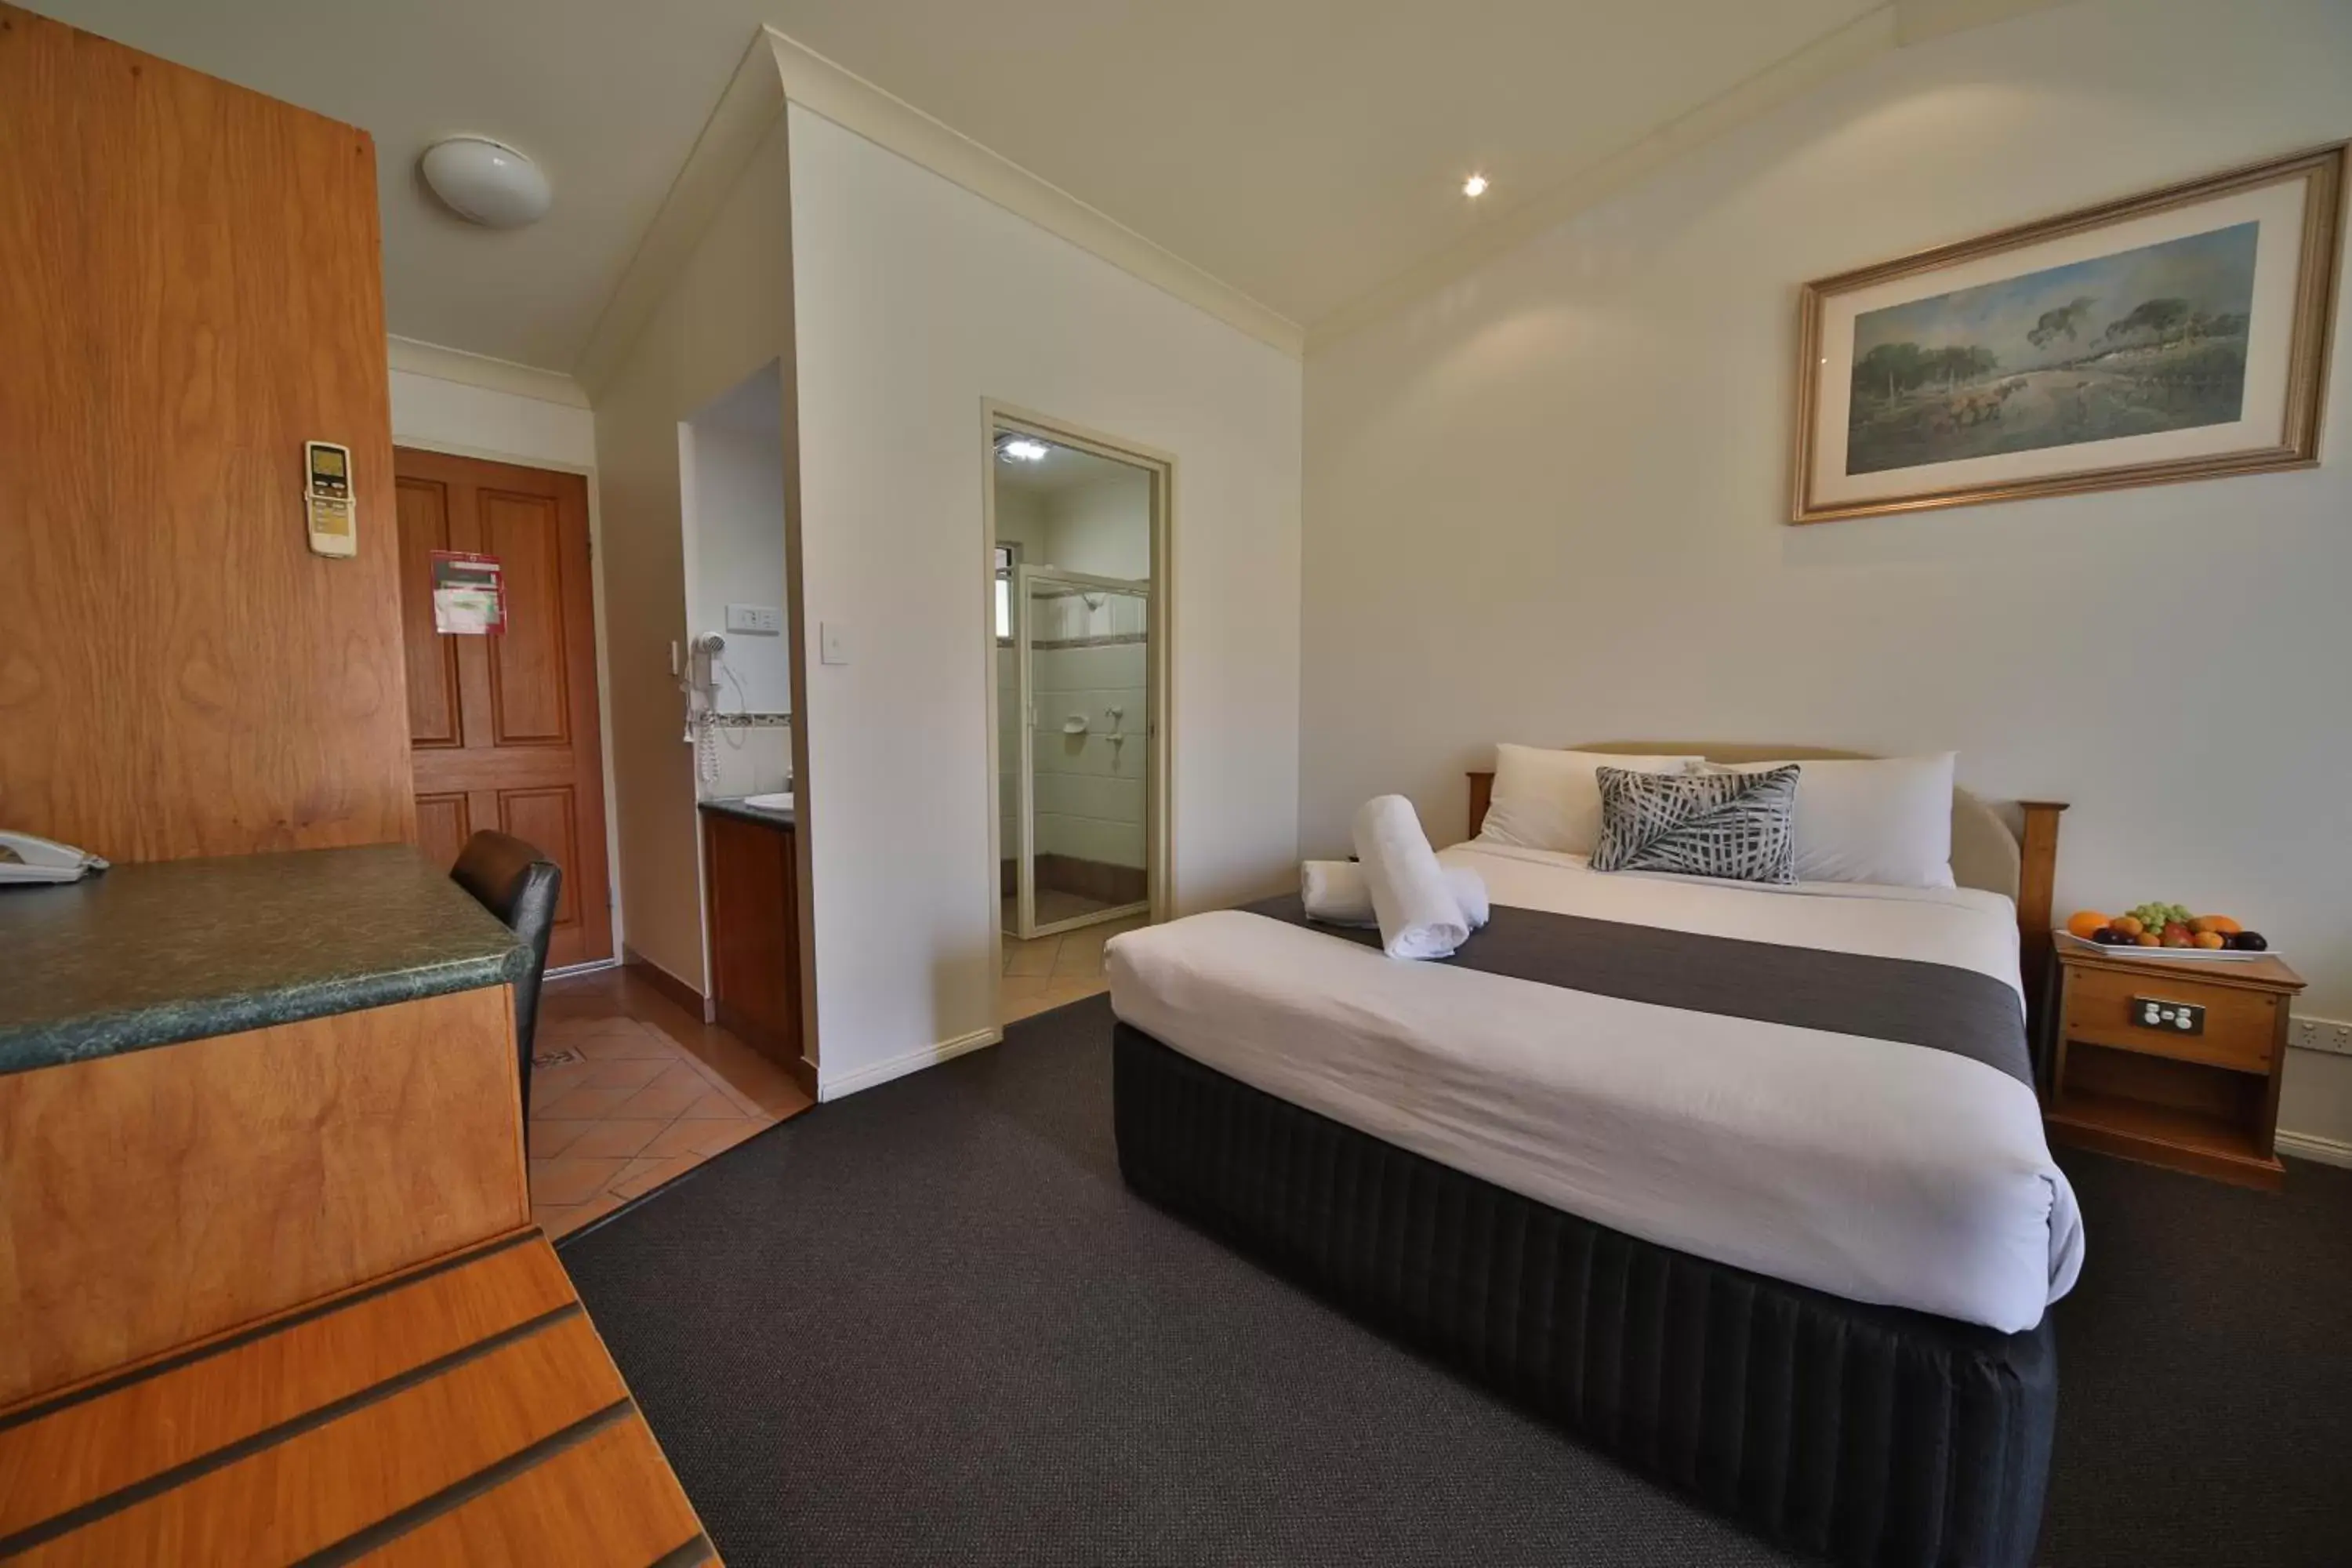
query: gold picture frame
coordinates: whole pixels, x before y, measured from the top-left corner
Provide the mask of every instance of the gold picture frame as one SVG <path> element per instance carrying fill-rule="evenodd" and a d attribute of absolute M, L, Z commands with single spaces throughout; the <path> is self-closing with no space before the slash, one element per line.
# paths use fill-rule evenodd
<path fill-rule="evenodd" d="M 2336 143 L 1962 241 L 1805 284 L 1801 296 L 1791 521 L 1798 524 L 2315 466 L 2342 239 L 2347 143 Z"/>

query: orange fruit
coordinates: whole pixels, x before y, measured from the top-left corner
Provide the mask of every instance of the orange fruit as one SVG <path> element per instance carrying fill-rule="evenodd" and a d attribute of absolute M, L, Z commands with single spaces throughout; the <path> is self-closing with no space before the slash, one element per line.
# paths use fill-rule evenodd
<path fill-rule="evenodd" d="M 2111 923 L 2113 929 L 2121 936 L 2136 939 L 2144 934 L 2146 928 L 2143 922 L 2135 917 L 2127 915 L 2115 919 Z"/>
<path fill-rule="evenodd" d="M 2191 929 L 2198 933 L 2217 933 L 2224 935 L 2239 934 L 2242 929 L 2240 923 L 2232 918 L 2221 915 L 2206 915 L 2199 917 L 2191 922 Z"/>
<path fill-rule="evenodd" d="M 2222 933 L 2217 931 L 2200 931 L 2193 937 L 2193 943 L 2197 948 L 2206 950 L 2219 950 L 2224 946 L 2225 938 Z"/>
<path fill-rule="evenodd" d="M 2162 946 L 2162 939 L 2158 934 L 2143 930 L 2133 940 L 2137 945 L 2147 947 Z"/>
<path fill-rule="evenodd" d="M 2084 910 L 2072 915 L 2066 922 L 2066 928 L 2071 934 L 2084 940 L 2090 940 L 2095 931 L 2111 924 L 2109 917 L 2096 910 Z"/>

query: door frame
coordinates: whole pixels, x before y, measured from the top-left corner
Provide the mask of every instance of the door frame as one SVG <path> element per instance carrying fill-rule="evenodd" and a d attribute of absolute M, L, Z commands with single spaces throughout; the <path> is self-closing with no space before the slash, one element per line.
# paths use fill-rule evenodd
<path fill-rule="evenodd" d="M 1172 758 L 1177 741 L 1173 652 L 1178 636 L 1173 578 L 1179 497 L 1177 457 L 1171 453 L 997 399 L 983 397 L 980 408 L 979 446 L 982 495 L 977 556 L 984 694 L 990 951 L 992 987 L 1001 981 L 1003 963 L 1001 880 L 1003 858 L 998 738 L 1000 720 L 994 626 L 997 433 L 1002 429 L 1032 436 L 1143 469 L 1153 477 L 1150 557 L 1151 590 L 1148 604 L 1147 682 L 1152 754 L 1147 770 L 1149 917 L 1155 923 L 1169 919 L 1176 904 L 1172 779 Z"/>
<path fill-rule="evenodd" d="M 542 454 L 497 449 L 446 440 L 426 435 L 403 435 L 395 425 L 391 442 L 392 447 L 582 477 L 586 487 L 590 551 L 590 575 L 602 782 L 604 796 L 604 832 L 613 953 L 609 958 L 547 971 L 549 978 L 592 973 L 618 966 L 625 962 L 625 901 L 623 896 L 613 725 L 601 493 L 596 465 L 553 458 Z"/>
<path fill-rule="evenodd" d="M 1035 912 L 1035 748 L 1033 632 L 1029 615 L 1031 581 L 1040 580 L 1130 595 L 1138 590 L 1136 581 L 1045 566 L 1016 564 L 1013 574 L 1014 597 L 1022 608 L 1015 620 L 1014 650 L 1018 667 L 1016 690 L 1025 694 L 1019 775 L 1022 807 L 1018 817 L 1020 853 L 1016 865 L 1016 929 L 1022 941 L 1058 934 L 1152 909 L 1151 890 L 1156 868 L 1147 865 L 1147 894 L 1143 902 L 1114 906 L 1066 920 L 1040 924 Z M 1150 845 L 1155 792 L 1150 788 L 1150 773 L 1158 755 L 1160 732 L 1147 714 L 1147 861 L 1151 858 Z M 1149 618 L 1153 607 L 1153 595 L 1149 583 L 1145 584 L 1147 666 L 1153 632 Z M 1001 774 L 1001 763 L 992 774 Z"/>

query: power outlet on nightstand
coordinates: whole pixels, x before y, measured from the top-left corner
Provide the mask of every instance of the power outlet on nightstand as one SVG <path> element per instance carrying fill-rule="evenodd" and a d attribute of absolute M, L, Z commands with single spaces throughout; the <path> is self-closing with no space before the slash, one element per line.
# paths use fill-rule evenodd
<path fill-rule="evenodd" d="M 2296 1016 L 2290 1020 L 2288 1044 L 2295 1048 L 2352 1056 L 2352 1023 Z"/>

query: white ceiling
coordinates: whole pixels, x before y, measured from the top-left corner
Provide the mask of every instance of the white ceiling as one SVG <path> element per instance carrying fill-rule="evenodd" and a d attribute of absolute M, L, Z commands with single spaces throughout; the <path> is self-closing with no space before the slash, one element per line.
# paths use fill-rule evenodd
<path fill-rule="evenodd" d="M 769 23 L 1306 327 L 1877 5 L 1875 0 L 1206 0 L 1110 6 L 1097 0 L 33 0 L 60 19 L 369 129 L 379 144 L 389 329 L 399 336 L 568 372 L 759 25 Z M 473 229 L 440 210 L 413 174 L 427 142 L 457 130 L 493 135 L 538 157 L 555 184 L 555 210 L 536 227 L 505 234 Z M 1457 188 L 1475 168 L 1495 183 L 1475 205 Z"/>
<path fill-rule="evenodd" d="M 1150 479 L 1147 471 L 1130 465 L 1052 442 L 1045 442 L 1048 448 L 1045 458 L 1033 461 L 998 458 L 995 470 L 999 488 L 1045 498 L 1083 486 L 1115 481 L 1131 482 L 1148 490 Z"/>

